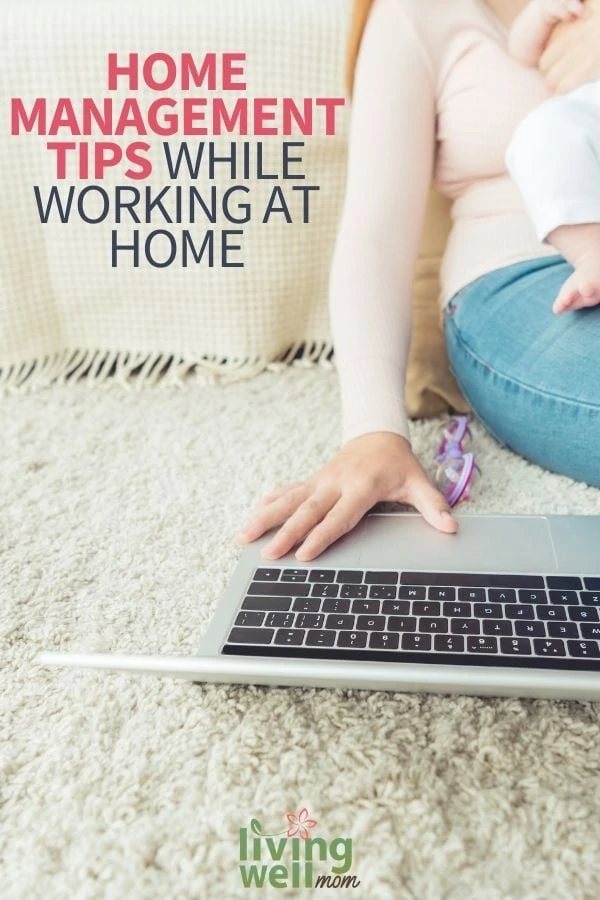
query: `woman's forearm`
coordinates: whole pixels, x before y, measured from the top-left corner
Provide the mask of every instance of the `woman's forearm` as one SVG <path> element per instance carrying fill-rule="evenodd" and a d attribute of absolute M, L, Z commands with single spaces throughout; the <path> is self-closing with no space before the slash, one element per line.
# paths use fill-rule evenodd
<path fill-rule="evenodd" d="M 350 130 L 347 189 L 330 275 L 330 314 L 341 391 L 344 444 L 363 433 L 389 431 L 409 437 L 404 399 L 405 379 L 411 330 L 412 286 L 433 162 L 435 114 L 432 73 L 424 50 L 397 0 L 377 0 L 365 29 L 356 71 Z"/>

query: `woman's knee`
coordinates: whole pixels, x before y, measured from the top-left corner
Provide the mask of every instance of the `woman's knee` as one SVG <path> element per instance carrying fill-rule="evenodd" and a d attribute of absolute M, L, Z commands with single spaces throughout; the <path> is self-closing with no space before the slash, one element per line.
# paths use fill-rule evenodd
<path fill-rule="evenodd" d="M 502 348 L 492 343 L 475 349 L 465 342 L 452 317 L 447 316 L 445 327 L 447 347 L 451 368 L 474 414 L 498 442 L 531 462 L 549 470 L 600 487 L 600 395 L 591 403 L 581 398 L 581 377 L 564 380 L 561 373 L 571 369 L 566 360 L 556 360 L 552 367 L 556 377 L 553 384 L 547 368 L 531 372 L 531 379 L 525 380 L 504 363 Z"/>

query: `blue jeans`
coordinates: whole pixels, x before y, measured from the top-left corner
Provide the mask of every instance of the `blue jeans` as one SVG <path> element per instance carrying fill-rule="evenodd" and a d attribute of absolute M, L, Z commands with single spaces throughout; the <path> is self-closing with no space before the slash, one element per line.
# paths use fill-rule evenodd
<path fill-rule="evenodd" d="M 560 256 L 551 256 L 511 265 L 484 275 L 455 294 L 446 307 L 444 328 L 451 369 L 475 415 L 499 442 L 525 458 L 547 469 L 600 488 L 600 306 L 556 315 L 550 310 L 560 287 L 574 269 Z"/>

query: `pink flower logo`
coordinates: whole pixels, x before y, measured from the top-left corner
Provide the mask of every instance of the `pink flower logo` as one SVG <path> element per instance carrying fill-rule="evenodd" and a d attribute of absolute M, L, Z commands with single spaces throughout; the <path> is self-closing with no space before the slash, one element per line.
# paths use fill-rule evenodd
<path fill-rule="evenodd" d="M 303 807 L 297 815 L 293 813 L 287 813 L 286 817 L 289 823 L 287 831 L 287 836 L 291 838 L 297 836 L 307 842 L 310 830 L 318 824 L 316 820 L 309 818 L 309 814 L 307 809 Z"/>

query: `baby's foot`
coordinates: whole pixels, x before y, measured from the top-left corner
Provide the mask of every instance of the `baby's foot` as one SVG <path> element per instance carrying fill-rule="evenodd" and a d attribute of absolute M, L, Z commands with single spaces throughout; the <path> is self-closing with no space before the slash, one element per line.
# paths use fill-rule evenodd
<path fill-rule="evenodd" d="M 553 312 L 558 313 L 576 310 L 600 304 L 600 254 L 594 253 L 579 260 L 575 266 L 575 272 L 567 279 L 557 297 L 553 306 Z"/>

